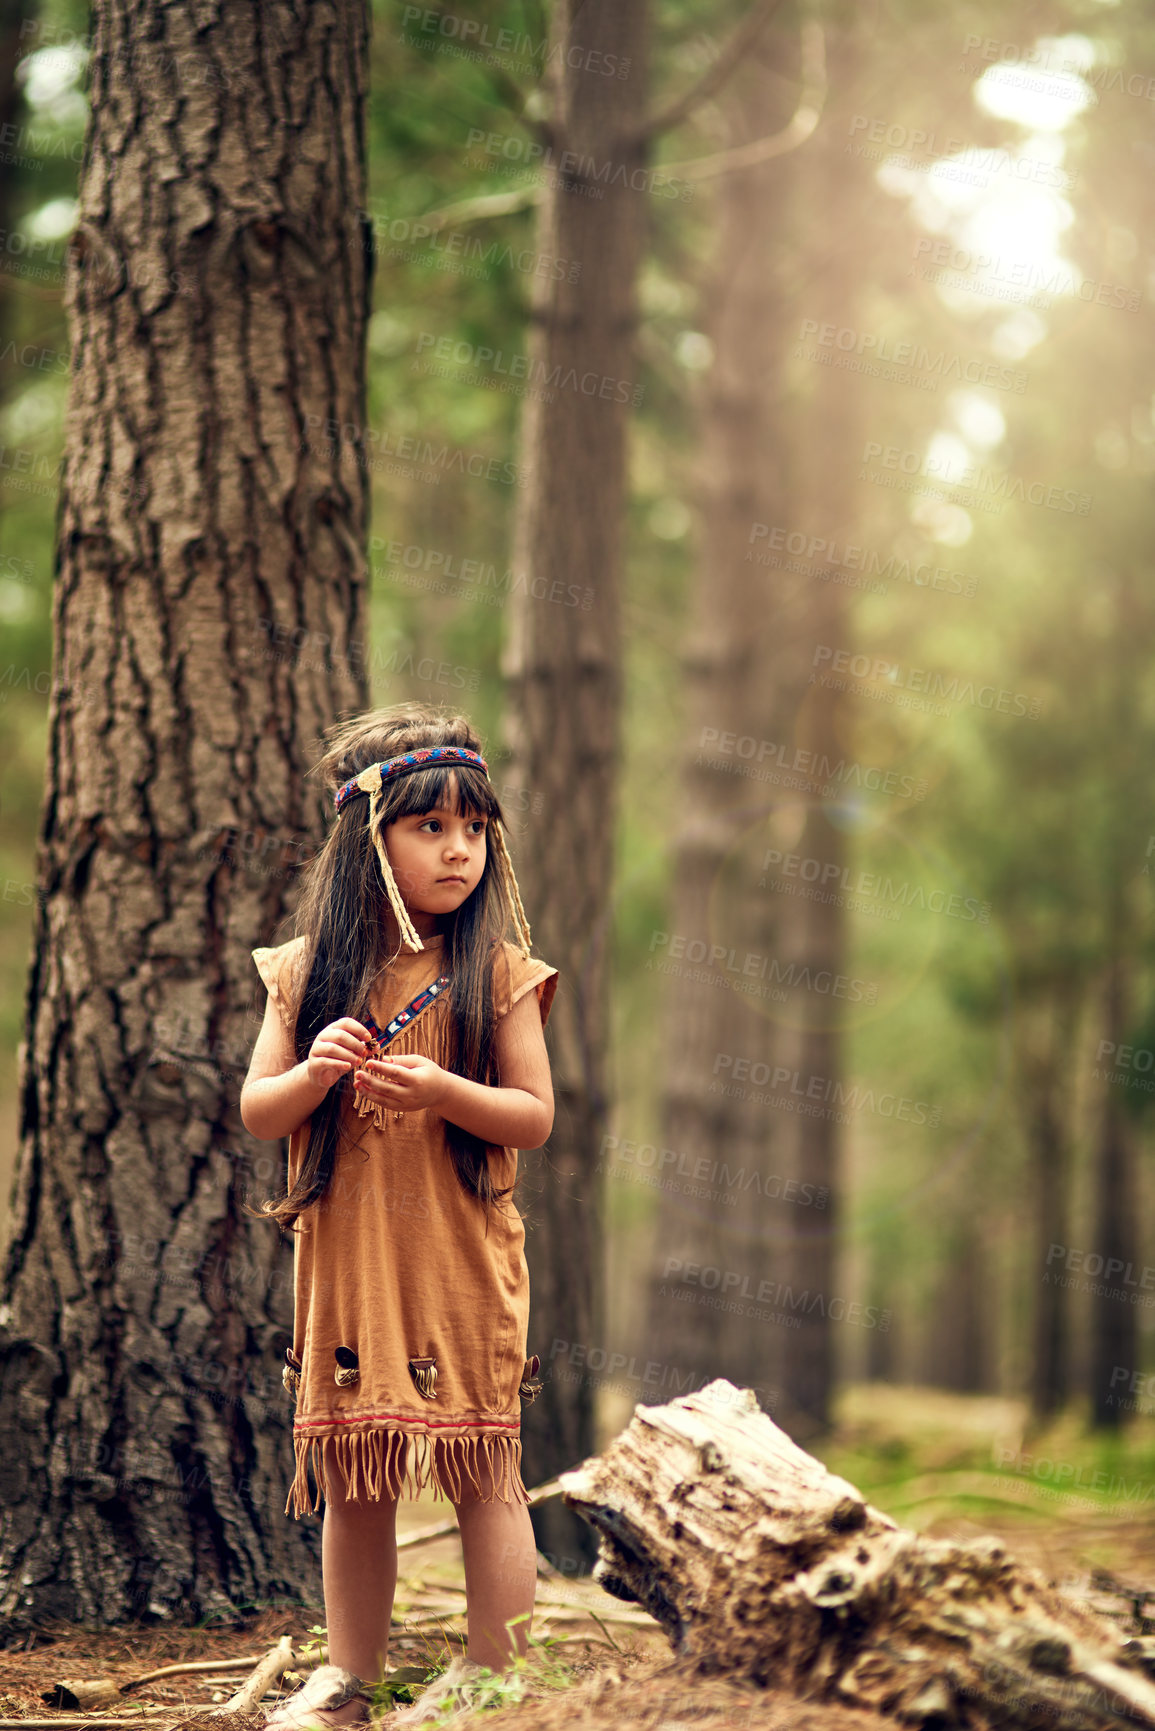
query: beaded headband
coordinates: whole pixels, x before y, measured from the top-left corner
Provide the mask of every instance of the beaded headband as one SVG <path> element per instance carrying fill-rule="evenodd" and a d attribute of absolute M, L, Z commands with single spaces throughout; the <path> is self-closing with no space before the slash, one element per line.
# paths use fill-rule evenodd
<path fill-rule="evenodd" d="M 397 886 L 383 840 L 382 808 L 384 783 L 409 771 L 456 764 L 480 769 L 488 780 L 488 765 L 480 753 L 458 745 L 421 748 L 369 766 L 337 790 L 333 803 L 338 813 L 349 799 L 363 792 L 369 795 L 368 825 L 384 879 L 386 890 L 405 944 L 411 951 L 420 952 L 425 947 L 413 924 Z M 531 944 L 530 931 L 500 823 L 491 817 L 487 830 L 497 871 L 523 954 L 529 957 Z"/>
<path fill-rule="evenodd" d="M 421 748 L 371 766 L 340 788 L 334 796 L 335 809 L 339 810 L 348 798 L 360 792 L 370 793 L 383 782 L 407 771 L 435 766 L 440 763 L 461 763 L 480 768 L 488 777 L 488 764 L 480 754 L 468 748 L 453 745 Z"/>

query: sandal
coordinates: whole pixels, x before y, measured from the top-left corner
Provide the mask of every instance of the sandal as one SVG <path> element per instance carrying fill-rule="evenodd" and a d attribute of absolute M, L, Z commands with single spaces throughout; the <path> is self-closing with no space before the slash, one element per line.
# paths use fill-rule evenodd
<path fill-rule="evenodd" d="M 359 1678 L 344 1668 L 332 1665 L 322 1665 L 313 1671 L 303 1684 L 280 1705 L 271 1711 L 265 1722 L 265 1731 L 305 1731 L 305 1727 L 316 1727 L 323 1731 L 334 1731 L 335 1722 L 322 1716 L 327 1712 L 341 1707 L 356 1697 L 360 1697 L 363 1709 L 359 1719 L 346 1722 L 355 1725 L 369 1722 L 371 1697 Z"/>

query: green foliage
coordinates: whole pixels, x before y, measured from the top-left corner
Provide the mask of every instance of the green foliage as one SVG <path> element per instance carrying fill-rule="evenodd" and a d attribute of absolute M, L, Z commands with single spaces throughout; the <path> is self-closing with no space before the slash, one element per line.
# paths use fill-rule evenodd
<path fill-rule="evenodd" d="M 1084 1412 L 1075 1409 L 1035 1432 L 1025 1428 L 1026 1410 L 1016 1402 L 974 1399 L 903 1388 L 886 1390 L 857 1387 L 845 1391 L 839 1425 L 826 1443 L 813 1446 L 827 1468 L 857 1486 L 870 1502 L 904 1526 L 921 1530 L 964 1519 L 990 1527 L 1027 1531 L 1057 1525 L 1074 1538 L 1085 1522 L 1088 1535 L 1077 1546 L 1084 1556 L 1108 1567 L 1117 1562 L 1132 1537 L 1127 1518 L 1144 1517 L 1155 1502 L 1155 1443 L 1147 1426 L 1127 1437 L 1089 1429 Z M 1118 1534 L 1112 1535 L 1110 1519 L 1118 1520 Z"/>
<path fill-rule="evenodd" d="M 549 1637 L 537 1637 L 530 1633 L 527 1654 L 515 1656 L 506 1672 L 497 1672 L 485 1666 L 468 1683 L 468 1703 L 470 1716 L 496 1711 L 530 1698 L 549 1694 L 571 1688 L 576 1680 L 576 1673 L 559 1655 L 559 1640 Z M 460 1722 L 461 1702 L 447 1701 L 432 1724 L 443 1725 Z M 518 1624 L 529 1621 L 529 1614 L 509 1620 L 505 1627 L 512 1634 Z M 446 1667 L 440 1665 L 426 1681 L 432 1684 Z"/>
<path fill-rule="evenodd" d="M 312 1657 L 317 1665 L 327 1664 L 327 1627 L 319 1625 L 314 1625 L 309 1628 L 309 1633 L 312 1639 L 302 1643 L 302 1650 L 308 1655 Z"/>

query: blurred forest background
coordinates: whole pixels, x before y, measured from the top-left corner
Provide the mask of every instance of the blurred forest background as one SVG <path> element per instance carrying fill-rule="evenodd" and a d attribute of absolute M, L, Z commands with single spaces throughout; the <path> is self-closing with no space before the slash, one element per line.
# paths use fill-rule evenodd
<path fill-rule="evenodd" d="M 1155 13 L 1133 0 L 930 7 L 895 0 L 850 11 L 784 6 L 729 79 L 659 137 L 635 211 L 643 231 L 627 489 L 622 746 L 611 921 L 612 1021 L 604 1143 L 606 1308 L 598 1339 L 538 1345 L 555 1375 L 590 1379 L 606 1431 L 631 1409 L 736 1368 L 772 1412 L 824 1418 L 830 1390 L 911 1384 L 1027 1402 L 1035 1415 L 1115 1431 L 1154 1409 L 1155 922 L 1152 918 L 1155 588 Z M 371 466 L 369 667 L 373 700 L 459 703 L 489 738 L 500 734 L 518 437 L 534 391 L 548 413 L 550 380 L 528 376 L 537 204 L 553 165 L 509 103 L 542 75 L 548 20 L 513 0 L 452 14 L 375 3 L 368 150 L 376 265 L 369 336 L 369 418 L 396 446 Z M 8 10 L 0 51 L 0 107 L 6 164 L 0 201 L 0 878 L 0 1177 L 7 1195 L 17 1143 L 17 1062 L 31 939 L 52 656 L 54 514 L 70 368 L 61 286 L 86 120 L 86 8 L 51 4 Z M 748 9 L 732 0 L 655 0 L 649 87 L 660 99 L 700 81 Z M 800 992 L 752 994 L 803 919 L 829 938 L 830 973 Z M 694 1078 L 670 1074 L 671 1028 L 692 969 L 706 969 L 689 1033 Z M 714 814 L 722 817 L 696 905 L 675 883 Z M 423 447 L 482 453 L 489 474 L 437 473 Z M 758 643 L 734 724 L 726 654 Z M 829 1354 L 827 1382 L 803 1399 L 792 1334 L 804 1355 Z M 236 836 L 238 870 L 274 870 L 258 839 Z M 746 1124 L 738 1152 L 717 1128 L 728 1111 Z M 546 820 L 527 796 L 514 835 Z M 754 1330 L 725 1305 L 764 1304 Z M 783 1263 L 786 1241 L 819 1260 Z"/>

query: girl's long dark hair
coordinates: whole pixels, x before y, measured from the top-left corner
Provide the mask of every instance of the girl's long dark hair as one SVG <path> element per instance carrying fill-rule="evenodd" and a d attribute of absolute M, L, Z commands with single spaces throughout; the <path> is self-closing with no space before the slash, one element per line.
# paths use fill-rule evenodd
<path fill-rule="evenodd" d="M 343 1016 L 367 1014 L 371 990 L 385 967 L 397 957 L 385 955 L 385 930 L 397 928 L 367 824 L 367 794 L 346 800 L 322 848 L 305 868 L 295 934 L 306 938 L 297 978 L 304 979 L 293 1036 L 296 1061 L 304 1062 L 320 1029 Z M 492 983 L 495 957 L 507 928 L 508 908 L 492 843 L 480 882 L 464 903 L 443 921 L 443 964 L 452 981 L 447 1005 L 454 1034 L 453 1072 L 488 1085 L 497 1079 Z M 406 703 L 371 712 L 327 730 L 328 747 L 311 773 L 324 779 L 329 795 L 370 765 L 420 747 L 454 744 L 482 752 L 481 739 L 467 719 L 422 703 Z M 452 803 L 459 815 L 503 821 L 502 806 L 483 771 L 461 764 L 408 772 L 383 785 L 382 824 Z M 296 1181 L 284 1197 L 264 1205 L 263 1214 L 291 1229 L 301 1213 L 324 1196 L 334 1172 L 342 1104 L 352 1093 L 351 1071 L 335 1084 L 312 1114 L 308 1141 Z M 511 1193 L 493 1186 L 485 1141 L 446 1121 L 447 1138 L 459 1182 L 487 1208 Z M 456 777 L 457 797 L 454 803 L 450 776 Z"/>

